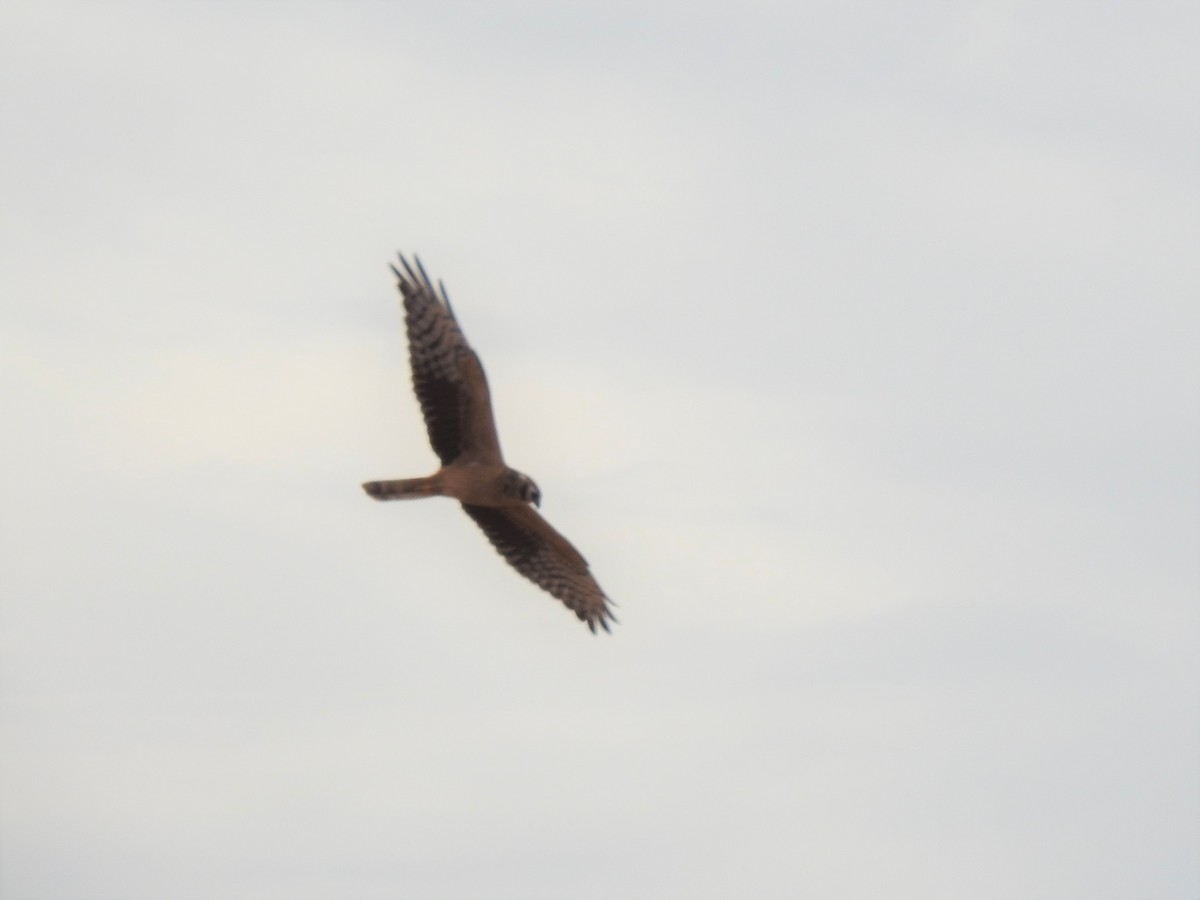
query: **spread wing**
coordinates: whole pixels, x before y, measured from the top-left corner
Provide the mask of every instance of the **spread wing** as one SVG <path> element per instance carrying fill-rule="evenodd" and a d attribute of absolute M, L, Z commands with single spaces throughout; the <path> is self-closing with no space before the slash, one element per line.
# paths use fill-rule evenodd
<path fill-rule="evenodd" d="M 529 506 L 488 507 L 463 504 L 463 508 L 477 523 L 497 550 L 521 574 L 561 601 L 595 632 L 597 625 L 610 632 L 609 621 L 616 622 L 605 594 L 591 574 L 584 557 L 537 512 Z"/>
<path fill-rule="evenodd" d="M 415 271 L 401 254 L 402 271 L 392 265 L 403 299 L 414 389 L 420 404 L 432 447 L 444 466 L 461 457 L 481 463 L 501 463 L 502 459 L 485 375 L 478 357 L 468 344 L 456 320 L 443 285 L 434 286 L 417 257 Z"/>

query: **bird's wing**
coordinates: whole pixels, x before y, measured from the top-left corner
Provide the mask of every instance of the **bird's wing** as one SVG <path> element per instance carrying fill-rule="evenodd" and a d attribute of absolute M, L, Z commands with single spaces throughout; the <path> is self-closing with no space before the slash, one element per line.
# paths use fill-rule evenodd
<path fill-rule="evenodd" d="M 482 463 L 503 463 L 492 411 L 488 386 L 479 358 L 469 345 L 457 323 L 443 285 L 434 286 L 418 259 L 415 270 L 401 254 L 402 270 L 392 265 L 404 303 L 414 389 L 420 404 L 432 447 L 444 466 L 460 458 Z"/>
<path fill-rule="evenodd" d="M 583 556 L 537 512 L 529 506 L 489 507 L 463 504 L 463 509 L 474 519 L 497 550 L 518 572 L 560 600 L 595 632 L 598 625 L 609 632 L 609 622 L 616 622 L 605 594 L 591 574 Z"/>

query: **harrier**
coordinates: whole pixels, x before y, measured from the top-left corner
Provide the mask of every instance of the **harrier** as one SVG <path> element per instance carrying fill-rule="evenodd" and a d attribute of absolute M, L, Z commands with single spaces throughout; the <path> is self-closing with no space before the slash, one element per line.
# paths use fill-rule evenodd
<path fill-rule="evenodd" d="M 365 482 L 363 489 L 376 500 L 416 499 L 431 496 L 447 496 L 456 499 L 513 568 L 566 605 L 594 632 L 598 625 L 608 632 L 614 619 L 606 596 L 591 574 L 585 558 L 532 507 L 540 505 L 540 491 L 531 478 L 507 466 L 501 453 L 487 384 L 481 362 L 464 337 L 440 280 L 435 290 L 418 257 L 415 271 L 401 254 L 402 271 L 391 265 L 403 298 L 413 383 L 433 449 L 443 465 L 431 477 Z"/>

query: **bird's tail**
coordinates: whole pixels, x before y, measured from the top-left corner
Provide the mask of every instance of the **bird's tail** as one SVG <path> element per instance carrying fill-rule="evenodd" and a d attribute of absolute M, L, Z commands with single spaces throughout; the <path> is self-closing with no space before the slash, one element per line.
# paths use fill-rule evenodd
<path fill-rule="evenodd" d="M 418 499 L 441 494 L 441 488 L 436 475 L 418 478 L 389 480 L 368 482 L 362 485 L 365 492 L 374 499 L 382 501 L 389 500 Z"/>

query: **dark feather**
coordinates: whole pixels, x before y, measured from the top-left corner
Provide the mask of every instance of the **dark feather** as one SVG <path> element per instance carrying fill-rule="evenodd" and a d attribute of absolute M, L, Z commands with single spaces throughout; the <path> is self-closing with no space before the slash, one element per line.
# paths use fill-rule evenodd
<path fill-rule="evenodd" d="M 413 383 L 433 449 L 444 466 L 464 455 L 483 461 L 499 462 L 501 457 L 490 405 L 490 398 L 482 367 L 459 327 L 444 291 L 436 289 L 417 258 L 415 271 L 404 257 L 399 256 L 403 271 L 392 265 L 404 302 Z"/>
<path fill-rule="evenodd" d="M 578 551 L 532 508 L 525 506 L 488 507 L 463 504 L 464 511 L 476 521 L 495 548 L 518 572 L 561 601 L 595 632 L 598 625 L 606 631 L 610 630 L 609 622 L 616 622 L 605 594 L 591 574 L 585 560 Z"/>

